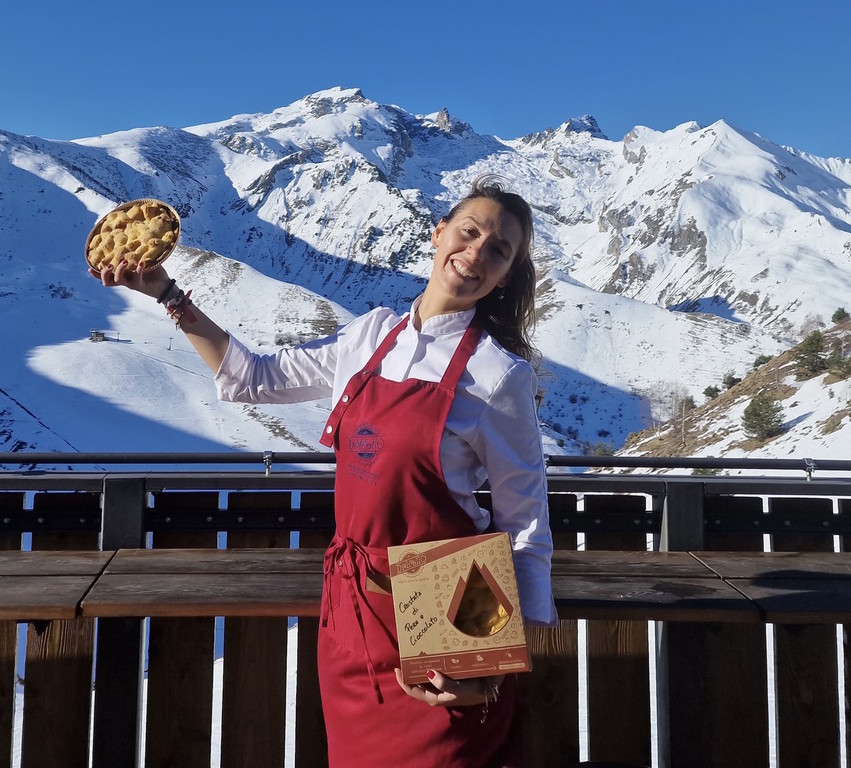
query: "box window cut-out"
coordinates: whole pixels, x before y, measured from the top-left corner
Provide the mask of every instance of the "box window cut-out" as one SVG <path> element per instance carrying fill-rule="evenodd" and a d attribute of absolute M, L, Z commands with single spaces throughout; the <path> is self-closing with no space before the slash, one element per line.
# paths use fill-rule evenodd
<path fill-rule="evenodd" d="M 447 613 L 447 618 L 457 629 L 467 635 L 475 637 L 486 637 L 494 635 L 506 626 L 510 618 L 511 607 L 510 603 L 485 565 L 480 566 L 474 561 L 467 579 L 460 578 Z"/>

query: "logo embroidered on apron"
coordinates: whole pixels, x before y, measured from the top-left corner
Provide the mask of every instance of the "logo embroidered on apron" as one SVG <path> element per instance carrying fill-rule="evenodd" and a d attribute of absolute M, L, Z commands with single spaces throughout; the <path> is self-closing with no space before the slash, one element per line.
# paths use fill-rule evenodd
<path fill-rule="evenodd" d="M 349 451 L 356 454 L 358 458 L 365 462 L 369 462 L 373 461 L 384 446 L 384 439 L 371 424 L 361 424 L 356 429 L 353 435 L 350 436 L 348 442 Z"/>
<path fill-rule="evenodd" d="M 374 485 L 378 482 L 378 475 L 370 469 L 372 465 L 385 446 L 385 439 L 374 426 L 363 423 L 357 426 L 355 430 L 349 437 L 347 443 L 347 470 L 350 475 L 364 482 Z"/>

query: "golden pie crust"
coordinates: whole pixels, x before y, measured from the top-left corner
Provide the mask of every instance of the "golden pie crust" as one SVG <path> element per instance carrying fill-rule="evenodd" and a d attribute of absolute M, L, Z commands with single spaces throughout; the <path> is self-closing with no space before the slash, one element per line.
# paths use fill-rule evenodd
<path fill-rule="evenodd" d="M 456 614 L 453 623 L 461 632 L 476 637 L 485 637 L 493 635 L 500 631 L 507 623 L 510 617 L 506 610 L 485 580 L 478 568 L 473 567 Z"/>
<path fill-rule="evenodd" d="M 177 244 L 180 232 L 180 219 L 175 209 L 166 203 L 155 199 L 140 199 L 124 203 L 116 207 L 99 220 L 88 235 L 85 246 L 85 256 L 90 268 L 99 274 L 101 270 L 110 266 L 114 268 L 126 259 L 129 269 L 136 270 L 141 264 L 143 271 L 150 270 L 163 262 L 171 253 Z"/>

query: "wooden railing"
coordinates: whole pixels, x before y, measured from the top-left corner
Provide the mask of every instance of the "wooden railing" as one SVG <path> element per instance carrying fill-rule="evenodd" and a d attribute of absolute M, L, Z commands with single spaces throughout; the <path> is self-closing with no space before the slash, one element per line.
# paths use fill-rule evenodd
<path fill-rule="evenodd" d="M 845 634 L 835 612 L 787 623 L 677 620 L 658 622 L 616 616 L 607 619 L 564 618 L 556 629 L 529 628 L 534 672 L 521 676 L 525 744 L 530 766 L 571 766 L 582 757 L 674 768 L 792 766 L 847 767 Z M 220 736 L 220 766 L 282 766 L 287 743 L 293 745 L 296 767 L 325 766 L 324 737 L 315 666 L 316 613 L 298 618 L 298 674 L 295 698 L 295 734 L 286 733 L 288 619 L 285 615 L 225 618 L 221 724 L 212 725 L 216 618 L 203 617 L 33 619 L 25 614 L 0 623 L 0 768 L 11 765 L 14 748 L 23 768 L 135 765 L 143 742 L 146 766 L 210 766 L 213 730 Z M 138 471 L 140 455 L 115 460 L 137 471 L 0 471 L 0 550 L 114 550 L 133 548 L 322 548 L 333 533 L 333 471 L 299 455 L 296 470 L 267 455 L 262 471 Z M 850 466 L 804 461 L 777 467 L 802 470 L 796 475 L 726 477 L 697 475 L 567 474 L 553 468 L 548 478 L 552 529 L 558 550 L 762 552 L 767 540 L 774 551 L 844 551 L 851 528 L 851 479 L 823 476 L 825 469 L 849 471 Z M 23 678 L 23 713 L 15 709 L 16 674 Z M 17 456 L 27 466 L 55 460 L 41 455 Z M 15 715 L 24 722 L 22 737 L 13 745 Z M 26 642 L 18 642 L 19 628 L 26 626 Z M 9 455 L 0 454 L 0 465 L 10 465 Z M 140 714 L 143 690 L 147 715 Z M 98 454 L 94 463 L 111 464 Z"/>

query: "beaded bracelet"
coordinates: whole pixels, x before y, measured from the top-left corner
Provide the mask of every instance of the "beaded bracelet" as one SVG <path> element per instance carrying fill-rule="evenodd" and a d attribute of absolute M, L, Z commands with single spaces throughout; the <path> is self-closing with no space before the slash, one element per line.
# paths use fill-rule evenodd
<path fill-rule="evenodd" d="M 165 303 L 166 311 L 170 314 L 185 300 L 186 296 L 185 292 L 181 289 L 178 289 L 177 293 L 170 299 Z"/>
<path fill-rule="evenodd" d="M 158 304 L 162 304 L 166 299 L 171 290 L 176 284 L 176 279 L 172 278 L 167 287 L 163 291 L 157 301 Z"/>
<path fill-rule="evenodd" d="M 190 297 L 192 292 L 191 290 L 185 293 L 181 288 L 175 296 L 166 303 L 166 310 L 175 322 L 175 326 L 179 328 L 181 320 L 185 316 L 190 323 L 194 323 L 197 318 L 190 308 L 192 304 Z"/>

